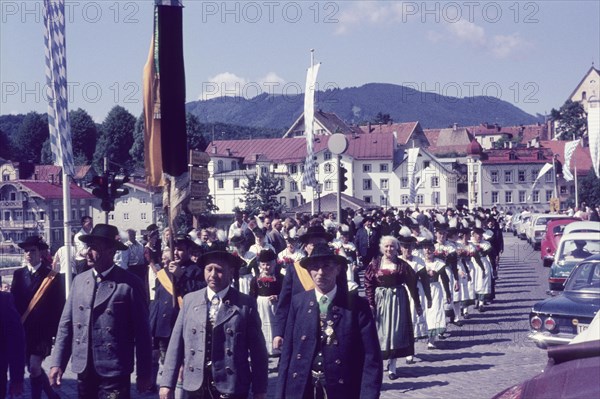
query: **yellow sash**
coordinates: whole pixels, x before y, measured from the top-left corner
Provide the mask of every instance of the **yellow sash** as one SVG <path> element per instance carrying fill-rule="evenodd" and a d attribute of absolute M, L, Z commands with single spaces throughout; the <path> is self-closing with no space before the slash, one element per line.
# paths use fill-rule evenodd
<path fill-rule="evenodd" d="M 162 285 L 167 291 L 171 296 L 174 296 L 174 289 L 172 280 L 171 280 L 167 274 L 165 269 L 161 269 L 157 274 L 157 278 Z M 177 300 L 180 308 L 182 307 L 183 298 L 181 296 L 177 296 Z"/>
<path fill-rule="evenodd" d="M 54 279 L 58 273 L 52 270 L 44 279 L 33 297 L 30 302 L 27 309 L 21 317 L 21 324 L 25 323 L 26 320 L 44 294 L 50 286 L 51 283 Z"/>
<path fill-rule="evenodd" d="M 308 271 L 300 265 L 299 260 L 294 263 L 295 270 L 298 277 L 305 290 L 308 291 L 314 289 L 315 287 L 314 283 Z"/>

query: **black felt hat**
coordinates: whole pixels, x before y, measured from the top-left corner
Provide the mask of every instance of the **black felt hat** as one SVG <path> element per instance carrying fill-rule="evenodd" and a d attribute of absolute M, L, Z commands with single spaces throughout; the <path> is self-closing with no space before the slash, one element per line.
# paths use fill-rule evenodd
<path fill-rule="evenodd" d="M 80 236 L 79 240 L 89 245 L 95 242 L 102 242 L 111 246 L 119 250 L 126 250 L 129 248 L 116 238 L 119 236 L 119 231 L 117 227 L 112 225 L 106 224 L 96 224 L 93 228 L 90 234 Z"/>
<path fill-rule="evenodd" d="M 336 254 L 332 248 L 326 243 L 319 243 L 315 245 L 313 250 L 310 256 L 302 258 L 299 262 L 301 266 L 305 268 L 309 268 L 316 263 L 323 262 L 327 260 L 334 260 L 343 267 L 347 266 L 348 261 L 346 257 Z"/>
<path fill-rule="evenodd" d="M 277 256 L 274 251 L 270 250 L 271 249 L 267 249 L 265 250 L 261 250 L 257 257 L 259 262 L 269 262 L 277 259 Z"/>
<path fill-rule="evenodd" d="M 27 247 L 35 246 L 40 250 L 45 250 L 49 248 L 48 246 L 40 236 L 29 236 L 22 242 L 17 245 L 21 248 L 24 249 Z"/>
<path fill-rule="evenodd" d="M 334 236 L 326 231 L 324 227 L 320 225 L 315 226 L 310 226 L 304 234 L 300 236 L 299 241 L 304 244 L 307 244 L 310 239 L 317 238 L 322 238 L 328 242 L 333 240 Z"/>

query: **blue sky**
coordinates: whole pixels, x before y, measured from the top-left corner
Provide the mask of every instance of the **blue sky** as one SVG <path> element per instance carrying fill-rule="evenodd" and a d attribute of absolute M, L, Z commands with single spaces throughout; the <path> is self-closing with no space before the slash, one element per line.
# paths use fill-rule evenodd
<path fill-rule="evenodd" d="M 350 87 L 372 82 L 403 84 L 417 89 L 451 96 L 490 95 L 499 97 L 532 114 L 548 112 L 561 106 L 593 63 L 600 67 L 600 1 L 498 1 L 494 2 L 350 1 L 188 1 L 184 2 L 184 48 L 188 101 L 234 93 L 253 98 L 259 91 L 294 94 L 303 89 L 306 70 L 310 62 L 310 49 L 315 49 L 315 59 L 322 64 L 318 81 L 320 87 Z M 142 69 L 147 57 L 153 25 L 153 1 L 108 1 L 67 1 L 67 22 L 68 73 L 71 109 L 84 108 L 100 123 L 114 105 L 121 105 L 137 116 L 142 111 L 141 92 Z M 0 5 L 0 71 L 1 85 L 0 114 L 46 111 L 43 89 L 45 83 L 42 5 L 40 1 L 2 1 Z"/>

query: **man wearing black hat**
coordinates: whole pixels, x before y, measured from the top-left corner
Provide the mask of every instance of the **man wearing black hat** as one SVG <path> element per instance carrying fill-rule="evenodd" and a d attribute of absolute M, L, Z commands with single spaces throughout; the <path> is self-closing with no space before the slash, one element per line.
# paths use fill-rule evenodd
<path fill-rule="evenodd" d="M 361 228 L 359 228 L 356 234 L 354 242 L 355 244 L 362 263 L 365 267 L 370 263 L 373 258 L 379 254 L 379 242 L 381 235 L 377 229 L 373 227 L 373 219 L 367 216 L 363 221 Z"/>
<path fill-rule="evenodd" d="M 204 274 L 207 284 L 206 288 L 186 295 L 169 343 L 163 373 L 160 379 L 159 398 L 164 399 L 172 399 L 180 368 L 183 364 L 183 388 L 188 398 L 247 398 L 251 385 L 255 399 L 264 399 L 266 395 L 268 375 L 268 357 L 255 300 L 231 287 L 234 271 L 244 262 L 240 258 L 225 251 L 218 250 L 203 254 L 198 260 L 199 265 L 204 268 Z"/>
<path fill-rule="evenodd" d="M 338 275 L 343 274 L 347 261 L 344 256 L 338 255 L 325 243 L 316 244 L 310 256 L 302 259 L 300 263 L 303 268 L 307 269 L 315 285 L 314 289 L 297 295 L 293 297 L 287 322 L 275 398 L 296 398 L 365 399 L 379 397 L 382 383 L 382 358 L 374 320 L 367 301 L 358 295 L 340 292 L 336 282 Z"/>
<path fill-rule="evenodd" d="M 141 281 L 132 274 L 116 266 L 113 261 L 116 250 L 127 250 L 126 246 L 116 239 L 119 232 L 115 226 L 104 224 L 97 224 L 90 233 L 78 238 L 88 245 L 87 262 L 90 269 L 78 275 L 73 281 L 71 293 L 63 311 L 51 361 L 50 382 L 56 386 L 60 386 L 63 372 L 71 358 L 73 372 L 77 373 L 79 398 L 130 397 L 130 376 L 134 368 L 134 351 L 138 391 L 144 392 L 150 387 L 152 347 L 148 321 L 148 307 Z"/>
<path fill-rule="evenodd" d="M 51 388 L 42 366 L 43 359 L 49 355 L 52 347 L 52 340 L 56 333 L 60 317 L 60 313 L 65 301 L 64 292 L 64 282 L 61 275 L 51 270 L 51 265 L 41 258 L 41 252 L 48 250 L 48 245 L 38 236 L 29 236 L 25 241 L 18 244 L 24 251 L 25 266 L 14 271 L 11 291 L 25 331 L 26 343 L 26 360 L 30 375 L 32 398 L 39 399 L 43 390 L 49 398 L 58 398 Z"/>

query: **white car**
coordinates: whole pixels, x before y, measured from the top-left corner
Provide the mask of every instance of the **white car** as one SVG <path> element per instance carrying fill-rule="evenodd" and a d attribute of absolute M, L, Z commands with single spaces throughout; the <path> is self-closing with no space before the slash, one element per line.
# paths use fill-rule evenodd
<path fill-rule="evenodd" d="M 527 240 L 534 249 L 535 251 L 540 249 L 541 242 L 546 232 L 546 228 L 549 221 L 559 219 L 568 218 L 567 216 L 559 214 L 535 214 L 532 218 L 530 225 L 526 234 Z"/>
<path fill-rule="evenodd" d="M 566 225 L 562 235 L 577 232 L 595 232 L 600 233 L 600 222 L 594 221 L 578 221 Z"/>
<path fill-rule="evenodd" d="M 521 239 L 525 239 L 526 237 L 526 232 L 530 224 L 531 220 L 533 214 L 529 213 L 526 214 L 521 216 L 521 221 L 517 229 L 517 237 Z"/>

